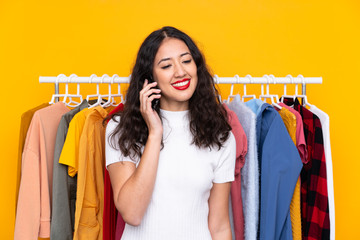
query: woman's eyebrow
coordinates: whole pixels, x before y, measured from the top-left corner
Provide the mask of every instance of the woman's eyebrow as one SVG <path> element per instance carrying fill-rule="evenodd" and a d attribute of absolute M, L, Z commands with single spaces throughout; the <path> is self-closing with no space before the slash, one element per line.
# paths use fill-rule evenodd
<path fill-rule="evenodd" d="M 158 66 L 162 61 L 166 61 L 171 59 L 169 58 L 164 58 L 162 59 L 158 62 Z"/>
<path fill-rule="evenodd" d="M 185 55 L 190 54 L 189 52 L 186 52 L 180 55 L 180 57 L 181 57 Z"/>
<path fill-rule="evenodd" d="M 158 66 L 162 61 L 166 61 L 172 59 L 170 58 L 165 58 L 161 59 L 158 63 Z M 180 57 L 190 54 L 189 52 L 184 52 L 186 53 L 182 53 L 180 56 Z"/>

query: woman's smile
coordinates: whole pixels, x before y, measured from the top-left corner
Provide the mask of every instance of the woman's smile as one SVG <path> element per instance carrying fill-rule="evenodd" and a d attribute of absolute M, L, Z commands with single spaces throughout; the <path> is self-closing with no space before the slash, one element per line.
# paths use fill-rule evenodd
<path fill-rule="evenodd" d="M 185 78 L 185 79 L 174 82 L 176 83 L 171 84 L 175 89 L 180 90 L 186 90 L 190 85 L 190 80 L 192 79 L 188 78 Z"/>

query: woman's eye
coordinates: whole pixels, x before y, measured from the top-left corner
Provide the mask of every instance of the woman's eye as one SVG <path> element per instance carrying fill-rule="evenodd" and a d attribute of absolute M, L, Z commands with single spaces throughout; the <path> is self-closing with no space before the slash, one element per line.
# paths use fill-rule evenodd
<path fill-rule="evenodd" d="M 191 58 L 190 60 L 183 61 L 183 63 L 187 63 L 186 64 L 191 62 Z"/>
<path fill-rule="evenodd" d="M 166 69 L 170 67 L 172 65 L 165 65 L 167 66 L 163 66 L 160 68 L 165 69 Z"/>

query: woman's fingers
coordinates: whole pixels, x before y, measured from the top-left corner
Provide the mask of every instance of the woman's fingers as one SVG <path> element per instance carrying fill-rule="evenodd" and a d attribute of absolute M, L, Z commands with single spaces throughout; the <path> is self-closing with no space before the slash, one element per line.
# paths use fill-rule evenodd
<path fill-rule="evenodd" d="M 152 106 L 151 105 L 153 100 L 158 99 L 162 98 L 161 97 L 161 95 L 159 94 L 155 94 L 151 95 L 149 98 L 148 96 L 147 103 L 146 102 L 147 106 L 145 106 L 149 109 L 151 108 L 152 110 Z"/>
<path fill-rule="evenodd" d="M 150 89 L 156 86 L 157 84 L 157 82 L 152 82 L 148 84 L 146 78 L 143 85 L 143 89 L 140 91 L 140 95 L 144 94 L 146 92 Z"/>
<path fill-rule="evenodd" d="M 157 89 L 152 89 L 142 95 L 143 100 L 143 104 L 142 109 L 144 111 L 148 110 L 152 110 L 151 106 L 151 102 L 155 99 L 159 99 L 161 96 L 160 94 L 161 90 Z"/>

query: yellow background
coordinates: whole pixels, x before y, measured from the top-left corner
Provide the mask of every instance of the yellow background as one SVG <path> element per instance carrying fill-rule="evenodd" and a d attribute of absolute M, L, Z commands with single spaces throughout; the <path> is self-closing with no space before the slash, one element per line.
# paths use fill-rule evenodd
<path fill-rule="evenodd" d="M 68 75 L 75 73 L 80 76 L 89 76 L 94 73 L 98 75 L 116 73 L 120 76 L 128 76 L 135 59 L 136 53 L 143 39 L 152 31 L 165 25 L 175 26 L 192 36 L 204 53 L 213 73 L 222 76 L 246 75 L 259 76 L 266 74 L 281 76 L 302 74 L 306 77 L 323 77 L 323 85 L 307 85 L 308 101 L 328 113 L 330 120 L 333 161 L 336 211 L 336 239 L 357 239 L 359 235 L 360 198 L 359 181 L 360 160 L 358 151 L 359 119 L 358 100 L 360 68 L 360 3 L 356 0 L 331 1 L 295 0 L 277 0 L 273 1 L 255 0 L 230 1 L 220 0 L 119 1 L 102 0 L 74 1 L 64 0 L 40 1 L 0 0 L 0 70 L 2 102 L 0 126 L 1 138 L 0 142 L 1 168 L 0 180 L 2 195 L 0 199 L 1 212 L 0 239 L 12 239 L 15 219 L 15 182 L 18 139 L 21 114 L 27 110 L 50 100 L 54 89 L 53 84 L 39 84 L 39 76 L 55 76 L 61 73 Z M 259 93 L 260 86 L 248 87 L 248 92 Z M 82 93 L 95 92 L 95 86 L 82 89 Z M 228 95 L 229 87 L 221 87 L 223 97 Z M 282 93 L 282 88 L 270 87 L 273 92 Z M 290 93 L 295 88 L 288 86 Z"/>

